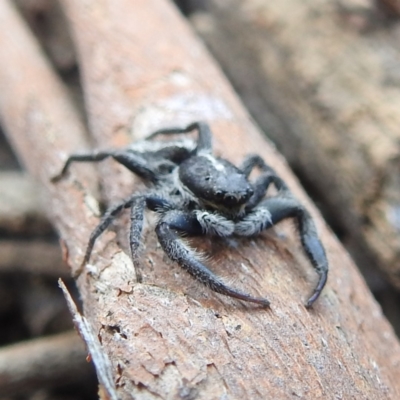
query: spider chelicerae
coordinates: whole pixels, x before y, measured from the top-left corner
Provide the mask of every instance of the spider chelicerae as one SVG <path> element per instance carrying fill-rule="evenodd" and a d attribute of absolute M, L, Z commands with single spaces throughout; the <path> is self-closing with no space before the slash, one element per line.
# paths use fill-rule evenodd
<path fill-rule="evenodd" d="M 214 291 L 234 298 L 267 306 L 271 303 L 267 299 L 254 297 L 228 286 L 204 264 L 201 257 L 182 240 L 182 236 L 213 236 L 228 237 L 233 235 L 249 237 L 256 235 L 287 218 L 294 218 L 297 223 L 297 229 L 305 252 L 319 276 L 318 284 L 305 304 L 308 308 L 316 301 L 327 281 L 328 263 L 324 248 L 318 236 L 315 225 L 309 213 L 292 194 L 286 184 L 259 155 L 248 155 L 238 168 L 224 158 L 215 157 L 212 153 L 212 135 L 208 124 L 204 122 L 195 122 L 184 128 L 169 128 L 156 131 L 147 138 L 121 150 L 99 151 L 86 154 L 74 154 L 68 158 L 60 174 L 53 178 L 54 183 L 63 177 L 73 162 L 98 162 L 110 157 L 122 164 L 149 184 L 148 192 L 137 193 L 108 209 L 91 235 L 83 261 L 82 267 L 88 262 L 96 240 L 124 209 L 131 208 L 130 247 L 135 268 L 138 264 L 144 213 L 146 208 L 159 214 L 159 220 L 155 229 L 160 245 L 168 257 L 177 263 L 193 277 Z M 182 138 L 159 141 L 152 140 L 158 135 L 184 134 L 196 130 L 198 131 L 197 143 L 188 138 Z M 254 182 L 249 181 L 249 176 L 254 168 L 258 168 L 261 172 Z M 266 192 L 272 183 L 276 187 L 277 195 L 267 196 Z"/>

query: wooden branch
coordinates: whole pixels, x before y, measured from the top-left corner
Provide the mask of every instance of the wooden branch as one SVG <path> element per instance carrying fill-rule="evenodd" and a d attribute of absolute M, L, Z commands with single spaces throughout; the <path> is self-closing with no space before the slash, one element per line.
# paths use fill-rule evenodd
<path fill-rule="evenodd" d="M 16 171 L 11 172 L 0 172 L 0 231 L 10 234 L 47 234 L 53 230 L 45 213 L 43 202 L 40 196 L 40 191 L 36 182 L 29 175 Z"/>
<path fill-rule="evenodd" d="M 14 0 L 29 27 L 33 31 L 43 47 L 46 53 L 51 60 L 53 65 L 60 71 L 67 72 L 76 66 L 76 57 L 69 30 L 65 28 L 65 16 L 62 11 L 59 1 L 47 0 Z"/>
<path fill-rule="evenodd" d="M 29 393 L 44 387 L 55 387 L 66 384 L 88 380 L 93 376 L 93 369 L 86 360 L 87 353 L 83 343 L 76 332 L 68 332 L 53 336 L 37 339 L 0 348 L 0 396 L 3 398 L 20 394 Z"/>
<path fill-rule="evenodd" d="M 88 349 L 90 353 L 90 357 L 95 365 L 98 378 L 101 386 L 108 395 L 104 397 L 113 400 L 118 400 L 118 396 L 113 378 L 111 362 L 103 350 L 101 343 L 87 318 L 86 318 L 79 313 L 75 304 L 68 290 L 61 279 L 59 281 L 59 285 L 63 292 L 67 302 L 70 311 L 73 317 L 73 321 L 77 330 L 85 341 Z"/>
<path fill-rule="evenodd" d="M 57 278 L 61 276 L 65 277 L 69 272 L 67 266 L 63 263 L 61 255 L 60 247 L 56 244 L 43 240 L 0 240 L 0 273 L 25 272 L 36 274 L 40 274 Z"/>
<path fill-rule="evenodd" d="M 390 24 L 379 11 L 375 2 L 342 1 L 332 2 L 309 1 L 261 2 L 256 0 L 236 1 L 207 0 L 209 14 L 200 14 L 193 18 L 194 25 L 215 54 L 258 122 L 270 138 L 274 140 L 293 166 L 324 202 L 326 214 L 342 234 L 344 241 L 362 269 L 374 269 L 378 265 L 389 277 L 392 283 L 400 289 L 400 130 L 400 109 L 399 78 L 395 65 L 399 65 L 397 21 Z"/>
<path fill-rule="evenodd" d="M 304 398 L 353 398 L 396 399 L 400 394 L 397 370 L 400 364 L 400 347 L 391 329 L 348 256 L 330 233 L 280 157 L 259 134 L 223 77 L 177 12 L 168 2 L 157 0 L 119 1 L 117 8 L 111 0 L 64 0 L 77 45 L 84 84 L 89 122 L 100 148 L 123 146 L 159 127 L 183 125 L 194 120 L 204 119 L 210 122 L 215 133 L 216 151 L 238 163 L 246 153 L 257 151 L 273 165 L 314 215 L 332 265 L 328 286 L 313 310 L 308 311 L 302 306 L 316 278 L 290 227 L 285 223 L 275 230 L 279 235 L 267 234 L 249 241 L 213 242 L 200 240 L 214 256 L 214 271 L 236 280 L 235 285 L 255 294 L 268 295 L 273 307 L 268 311 L 211 293 L 195 282 L 176 266 L 166 262 L 151 229 L 146 232 L 142 265 L 143 283 L 136 283 L 134 267 L 126 253 L 116 246 L 114 235 L 108 234 L 97 244 L 91 263 L 77 281 L 84 304 L 85 317 L 100 339 L 104 350 L 110 360 L 119 398 L 220 398 L 288 398 L 294 395 Z M 16 150 L 34 175 L 40 177 L 48 192 L 51 206 L 50 212 L 68 251 L 68 262 L 74 272 L 80 264 L 89 234 L 98 220 L 90 184 L 95 176 L 90 166 L 74 166 L 68 178 L 53 186 L 49 179 L 59 171 L 68 153 L 83 149 L 82 128 L 64 90 L 6 0 L 0 4 L 0 22 L 4 33 L 0 37 L 0 115 Z M 107 160 L 99 167 L 107 200 L 112 202 L 125 196 L 133 190 L 132 175 Z M 126 223 L 116 231 L 127 233 Z M 23 67 L 29 59 L 29 69 Z"/>

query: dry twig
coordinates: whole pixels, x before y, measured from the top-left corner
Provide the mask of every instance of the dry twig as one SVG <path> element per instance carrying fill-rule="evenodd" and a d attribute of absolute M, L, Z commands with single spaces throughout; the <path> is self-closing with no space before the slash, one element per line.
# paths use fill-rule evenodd
<path fill-rule="evenodd" d="M 87 353 L 82 341 L 79 337 L 76 332 L 68 332 L 54 336 L 41 338 L 0 348 L 0 396 L 2 397 L 32 392 L 43 387 L 54 387 L 75 382 L 81 382 L 89 379 L 94 375 L 91 367 L 85 359 Z"/>
<path fill-rule="evenodd" d="M 52 228 L 45 213 L 43 202 L 40 196 L 40 190 L 36 182 L 29 175 L 16 171 L 0 172 L 0 231 L 12 234 L 45 234 L 51 232 Z"/>
<path fill-rule="evenodd" d="M 69 274 L 67 267 L 62 261 L 61 256 L 60 247 L 57 245 L 44 240 L 0 240 L 0 273 L 6 273 L 24 272 L 43 275 L 55 278 Z"/>

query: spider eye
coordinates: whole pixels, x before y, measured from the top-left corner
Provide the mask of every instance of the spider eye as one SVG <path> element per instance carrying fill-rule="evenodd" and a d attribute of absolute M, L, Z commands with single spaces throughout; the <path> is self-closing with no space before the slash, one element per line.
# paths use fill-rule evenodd
<path fill-rule="evenodd" d="M 223 199 L 224 197 L 224 193 L 221 191 L 217 191 L 215 194 L 218 199 Z"/>
<path fill-rule="evenodd" d="M 206 176 L 204 179 L 205 181 L 209 181 L 211 179 L 210 176 Z"/>

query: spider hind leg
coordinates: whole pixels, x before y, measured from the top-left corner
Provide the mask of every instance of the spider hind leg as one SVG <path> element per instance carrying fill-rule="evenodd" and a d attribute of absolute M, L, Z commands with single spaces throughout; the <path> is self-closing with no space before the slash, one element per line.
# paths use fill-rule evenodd
<path fill-rule="evenodd" d="M 159 212 L 164 212 L 175 207 L 169 201 L 161 197 L 154 195 L 142 195 L 133 197 L 132 202 L 131 200 L 130 236 L 129 240 L 131 253 L 133 263 L 136 273 L 137 282 L 142 282 L 142 277 L 139 268 L 139 253 L 141 242 L 141 237 L 143 228 L 144 212 L 146 207 L 152 211 Z"/>
<path fill-rule="evenodd" d="M 117 216 L 125 209 L 130 207 L 135 198 L 136 197 L 131 197 L 107 209 L 105 213 L 102 217 L 100 221 L 91 234 L 86 248 L 84 257 L 82 262 L 80 266 L 74 275 L 76 277 L 80 275 L 83 270 L 85 266 L 89 261 L 94 246 L 97 240 L 100 236 L 110 225 Z"/>

